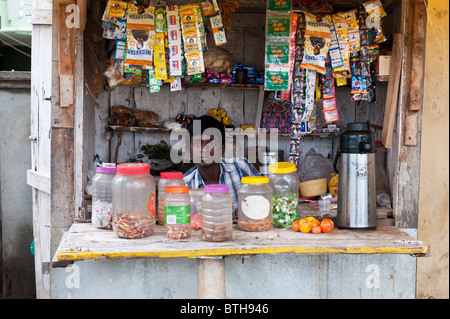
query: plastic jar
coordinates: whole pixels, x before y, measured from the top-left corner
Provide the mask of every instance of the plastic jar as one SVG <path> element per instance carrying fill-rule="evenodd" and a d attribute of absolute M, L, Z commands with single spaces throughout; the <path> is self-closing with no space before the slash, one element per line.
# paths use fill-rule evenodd
<path fill-rule="evenodd" d="M 154 232 L 155 224 L 155 182 L 153 178 L 150 174 L 150 168 L 149 164 L 143 163 L 126 163 L 117 165 L 117 173 L 112 182 L 113 208 L 113 218 L 112 222 L 113 230 L 120 238 L 141 238 L 149 236 Z"/>
<path fill-rule="evenodd" d="M 269 164 L 269 184 L 273 191 L 273 221 L 274 225 L 282 227 L 289 227 L 298 217 L 298 213 L 299 179 L 296 171 L 296 167 L 294 163 L 284 162 Z"/>
<path fill-rule="evenodd" d="M 164 217 L 165 205 L 165 201 L 166 195 L 165 188 L 169 186 L 186 186 L 185 182 L 183 179 L 183 172 L 162 172 L 160 175 L 160 180 L 158 184 L 158 222 L 160 225 L 164 225 L 165 215 Z"/>
<path fill-rule="evenodd" d="M 272 202 L 273 192 L 269 184 L 269 177 L 243 177 L 241 180 L 241 185 L 238 191 L 238 227 L 243 230 L 248 231 L 265 231 L 272 228 Z"/>
<path fill-rule="evenodd" d="M 111 227 L 112 209 L 112 180 L 115 176 L 116 172 L 115 164 L 105 163 L 105 166 L 96 167 L 96 173 L 92 180 L 92 213 L 91 220 L 93 225 L 97 228 L 103 229 Z"/>
<path fill-rule="evenodd" d="M 166 236 L 173 239 L 181 239 L 190 237 L 191 233 L 190 224 L 190 205 L 189 186 L 170 186 L 166 188 L 167 196 L 165 200 L 165 226 Z"/>
<path fill-rule="evenodd" d="M 205 193 L 202 198 L 202 209 L 201 218 L 202 222 L 201 231 L 201 236 L 204 241 L 217 242 L 227 241 L 232 239 L 232 200 L 229 193 L 229 189 L 227 185 L 211 184 L 210 185 L 206 185 L 204 189 Z"/>
<path fill-rule="evenodd" d="M 202 198 L 204 194 L 205 194 L 204 189 L 190 189 L 189 191 L 191 207 L 190 205 L 190 211 L 191 229 L 197 230 L 201 229 L 201 220 Z"/>

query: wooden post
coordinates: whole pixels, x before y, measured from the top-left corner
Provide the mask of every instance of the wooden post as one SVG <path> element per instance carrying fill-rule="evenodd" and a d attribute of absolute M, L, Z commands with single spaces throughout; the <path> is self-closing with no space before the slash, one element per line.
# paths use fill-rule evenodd
<path fill-rule="evenodd" d="M 225 267 L 225 259 L 221 256 L 218 258 L 209 257 L 201 258 L 197 258 L 197 297 L 200 299 L 226 299 Z"/>

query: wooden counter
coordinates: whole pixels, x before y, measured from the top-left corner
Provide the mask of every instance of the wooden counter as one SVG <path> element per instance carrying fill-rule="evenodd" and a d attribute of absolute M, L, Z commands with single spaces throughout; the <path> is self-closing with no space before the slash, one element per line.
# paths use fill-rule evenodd
<path fill-rule="evenodd" d="M 64 234 L 53 261 L 53 266 L 67 264 L 67 261 L 86 260 L 115 259 L 160 257 L 196 257 L 263 254 L 288 253 L 315 254 L 341 253 L 346 254 L 402 254 L 425 255 L 429 250 L 422 242 L 414 240 L 411 236 L 393 226 L 380 226 L 375 231 L 361 230 L 346 230 L 334 229 L 329 233 L 322 233 L 318 234 L 294 232 L 290 229 L 280 229 L 276 228 L 263 232 L 247 232 L 239 230 L 234 224 L 232 241 L 224 242 L 206 242 L 201 239 L 201 231 L 193 231 L 191 238 L 182 240 L 166 239 L 163 226 L 157 225 L 154 234 L 146 238 L 136 239 L 125 239 L 117 237 L 113 231 L 97 229 L 89 223 L 72 224 L 69 231 Z"/>

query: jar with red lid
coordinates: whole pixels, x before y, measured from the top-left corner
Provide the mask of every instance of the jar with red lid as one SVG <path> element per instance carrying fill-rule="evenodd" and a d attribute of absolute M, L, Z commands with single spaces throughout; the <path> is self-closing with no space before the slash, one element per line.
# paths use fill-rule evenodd
<path fill-rule="evenodd" d="M 190 205 L 189 186 L 170 186 L 166 188 L 167 196 L 165 200 L 165 223 L 166 236 L 173 239 L 181 239 L 190 237 L 191 233 L 190 220 Z"/>
<path fill-rule="evenodd" d="M 183 172 L 161 172 L 160 176 L 160 180 L 158 183 L 158 224 L 164 225 L 165 215 L 164 213 L 165 209 L 165 200 L 167 195 L 165 191 L 166 187 L 175 186 L 186 186 L 185 182 L 183 178 Z"/>
<path fill-rule="evenodd" d="M 141 238 L 149 236 L 154 232 L 155 224 L 155 202 L 156 198 L 155 189 L 155 182 L 153 178 L 150 174 L 150 165 L 145 163 L 126 163 L 117 165 L 116 175 L 112 181 L 112 201 L 113 215 L 112 222 L 113 230 L 118 237 L 131 239 L 136 238 Z"/>

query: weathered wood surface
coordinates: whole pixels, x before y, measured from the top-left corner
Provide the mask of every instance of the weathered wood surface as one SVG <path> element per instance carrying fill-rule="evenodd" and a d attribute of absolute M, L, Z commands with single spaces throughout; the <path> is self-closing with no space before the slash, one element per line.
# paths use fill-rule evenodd
<path fill-rule="evenodd" d="M 359 254 L 374 254 L 378 253 L 397 254 L 426 254 L 429 249 L 421 242 L 415 241 L 411 236 L 393 226 L 383 226 L 374 231 L 358 230 L 358 231 L 334 229 L 329 233 L 318 234 L 294 232 L 289 229 L 273 229 L 263 232 L 246 232 L 238 229 L 236 225 L 233 226 L 233 240 L 226 242 L 206 242 L 201 239 L 201 231 L 192 231 L 191 238 L 180 240 L 173 240 L 165 237 L 164 226 L 157 225 L 154 233 L 147 238 L 135 239 L 125 239 L 117 237 L 113 231 L 97 229 L 88 223 L 73 224 L 69 231 L 65 233 L 54 258 L 54 265 L 61 261 L 99 259 L 114 259 L 160 257 L 191 257 L 260 254 L 285 253 L 319 254 L 330 253 Z"/>

